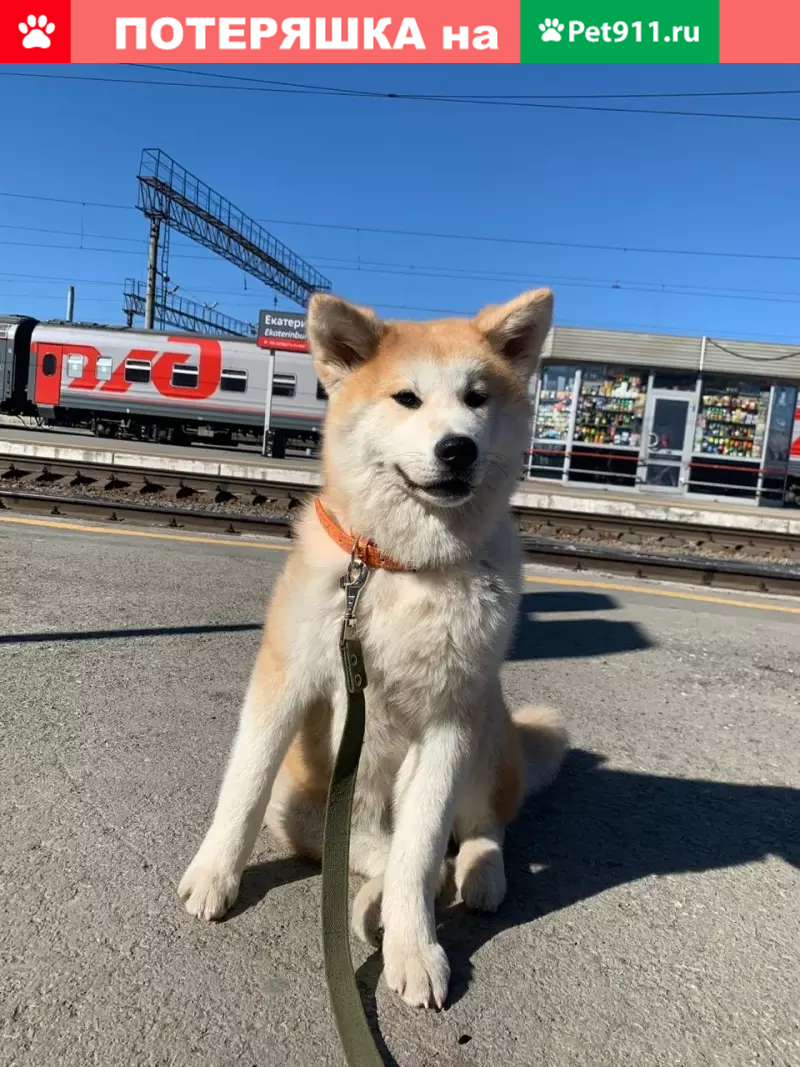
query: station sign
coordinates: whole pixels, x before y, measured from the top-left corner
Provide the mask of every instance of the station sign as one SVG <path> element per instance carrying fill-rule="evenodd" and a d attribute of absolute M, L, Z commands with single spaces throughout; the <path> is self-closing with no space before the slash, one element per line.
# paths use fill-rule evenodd
<path fill-rule="evenodd" d="M 257 345 L 266 349 L 308 352 L 309 347 L 306 328 L 306 312 L 267 310 L 262 309 L 259 314 Z"/>

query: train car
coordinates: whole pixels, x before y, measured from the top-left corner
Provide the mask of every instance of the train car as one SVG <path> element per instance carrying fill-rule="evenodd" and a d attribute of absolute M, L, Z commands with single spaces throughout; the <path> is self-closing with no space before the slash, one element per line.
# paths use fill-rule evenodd
<path fill-rule="evenodd" d="M 27 394 L 27 388 L 29 369 L 31 335 L 37 323 L 36 319 L 24 316 L 0 316 L 0 411 L 23 415 L 30 415 L 36 413 L 32 403 Z"/>
<path fill-rule="evenodd" d="M 101 436 L 127 435 L 140 439 L 186 443 L 198 438 L 229 444 L 241 438 L 259 438 L 263 432 L 269 375 L 269 356 L 253 342 L 241 339 L 21 319 L 8 319 L 5 362 L 14 386 L 8 390 L 7 410 L 19 413 L 34 410 L 50 425 L 87 426 Z M 319 441 L 326 396 L 307 353 L 276 352 L 270 415 L 271 454 L 282 456 L 290 439 L 311 447 Z"/>

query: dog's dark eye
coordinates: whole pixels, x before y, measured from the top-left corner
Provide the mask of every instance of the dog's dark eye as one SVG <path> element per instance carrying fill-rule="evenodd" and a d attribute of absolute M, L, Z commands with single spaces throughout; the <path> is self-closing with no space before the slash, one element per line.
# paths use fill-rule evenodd
<path fill-rule="evenodd" d="M 478 408 L 482 406 L 487 402 L 488 398 L 486 394 L 477 390 L 470 390 L 465 394 L 464 401 L 466 405 L 471 408 Z"/>
<path fill-rule="evenodd" d="M 406 390 L 394 394 L 392 398 L 400 405 L 411 409 L 415 409 L 421 407 L 422 401 L 417 395 L 410 391 Z"/>

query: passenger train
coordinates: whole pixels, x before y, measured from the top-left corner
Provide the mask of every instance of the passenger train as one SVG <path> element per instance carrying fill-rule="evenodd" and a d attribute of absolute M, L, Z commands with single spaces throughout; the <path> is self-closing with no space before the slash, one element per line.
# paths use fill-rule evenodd
<path fill-rule="evenodd" d="M 37 416 L 49 425 L 87 427 L 100 436 L 130 436 L 134 438 L 184 444 L 201 439 L 223 444 L 262 437 L 270 368 L 269 355 L 253 341 L 229 337 L 216 337 L 59 322 L 41 322 L 29 317 L 0 316 L 0 412 Z M 276 352 L 272 384 L 269 429 L 272 456 L 282 457 L 289 440 L 311 448 L 319 442 L 326 397 L 307 352 Z"/>

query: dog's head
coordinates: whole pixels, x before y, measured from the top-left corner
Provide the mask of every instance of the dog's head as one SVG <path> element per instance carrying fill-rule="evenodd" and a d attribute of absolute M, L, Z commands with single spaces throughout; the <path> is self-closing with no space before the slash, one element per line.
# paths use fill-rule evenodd
<path fill-rule="evenodd" d="M 324 434 L 326 483 L 358 534 L 375 537 L 387 551 L 427 537 L 449 538 L 452 551 L 434 550 L 434 556 L 452 556 L 454 541 L 463 545 L 480 537 L 487 522 L 506 506 L 520 469 L 530 415 L 528 384 L 552 320 L 553 296 L 549 289 L 527 292 L 505 305 L 484 308 L 473 320 L 440 320 L 424 323 L 383 321 L 372 312 L 329 295 L 315 294 L 308 310 L 308 333 L 318 375 L 330 396 Z M 421 556 L 432 554 L 419 544 Z"/>

